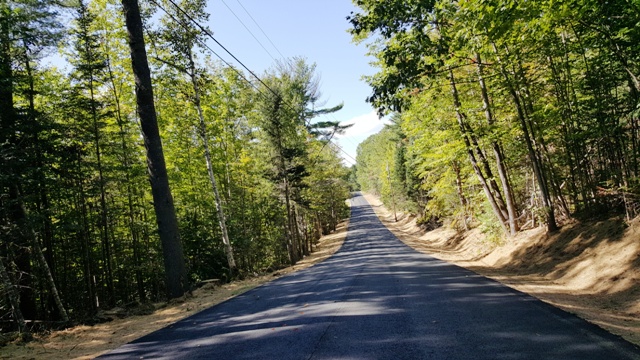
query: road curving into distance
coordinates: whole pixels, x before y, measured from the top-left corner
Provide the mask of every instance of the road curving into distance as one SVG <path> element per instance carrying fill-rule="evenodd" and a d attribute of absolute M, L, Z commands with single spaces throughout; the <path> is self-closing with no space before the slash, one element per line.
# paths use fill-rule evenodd
<path fill-rule="evenodd" d="M 341 249 L 330 258 L 315 266 L 280 278 L 102 355 L 101 359 L 365 359 L 599 359 L 640 359 L 640 350 L 633 345 L 581 319 L 470 271 L 417 252 L 402 243 L 382 225 L 365 199 L 357 193 L 351 200 L 352 212 L 347 238 Z"/>

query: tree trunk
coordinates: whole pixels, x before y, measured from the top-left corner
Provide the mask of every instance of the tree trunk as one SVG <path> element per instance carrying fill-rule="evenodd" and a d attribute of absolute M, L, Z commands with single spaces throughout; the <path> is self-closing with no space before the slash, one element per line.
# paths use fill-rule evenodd
<path fill-rule="evenodd" d="M 229 270 L 234 274 L 237 266 L 234 257 L 233 250 L 228 233 L 226 224 L 226 220 L 218 187 L 213 170 L 212 160 L 206 128 L 204 116 L 201 105 L 200 92 L 195 71 L 195 66 L 191 52 L 189 53 L 190 75 L 194 92 L 195 93 L 194 102 L 196 106 L 199 118 L 199 123 L 198 132 L 202 141 L 205 152 L 205 157 L 207 168 L 209 178 L 215 198 L 216 207 L 216 211 L 221 231 L 225 254 L 226 254 Z"/>
<path fill-rule="evenodd" d="M 298 258 L 302 259 L 305 256 L 309 255 L 306 245 L 307 236 L 306 235 L 306 227 L 304 223 L 304 214 L 301 213 L 299 206 L 294 206 L 295 222 L 295 226 L 298 237 Z"/>
<path fill-rule="evenodd" d="M 42 251 L 39 243 L 33 229 L 27 225 L 25 228 L 29 233 L 33 246 L 41 266 L 44 270 L 51 293 L 51 297 L 60 316 L 63 321 L 68 322 L 69 320 L 67 313 L 63 306 L 55 283 L 54 274 L 54 266 L 52 221 L 49 212 L 50 209 L 43 166 L 44 167 L 41 151 L 36 154 L 39 198 L 38 208 L 42 213 L 44 230 L 43 235 L 43 243 L 47 251 L 46 256 Z M 25 67 L 27 74 L 29 89 L 27 96 L 29 104 L 29 114 L 31 121 L 35 121 L 35 104 L 34 99 L 35 91 L 32 70 L 29 57 L 25 55 Z M 39 144 L 39 132 L 35 131 L 33 135 L 35 144 Z M 26 210 L 20 199 L 20 209 L 26 219 Z M 27 42 L 23 40 L 23 44 L 26 54 L 30 53 Z"/>
<path fill-rule="evenodd" d="M 290 187 L 284 151 L 284 147 L 282 143 L 283 137 L 279 124 L 275 126 L 274 143 L 278 155 L 279 167 L 278 171 L 282 178 L 282 185 L 284 189 L 286 214 L 287 218 L 286 231 L 286 242 L 289 255 L 290 264 L 295 265 L 298 260 L 296 248 L 297 239 L 297 234 L 294 227 L 293 220 L 294 222 L 291 200 Z M 276 95 L 274 109 L 277 109 L 274 113 L 276 117 L 272 120 L 279 123 L 278 111 L 282 105 L 283 100 L 280 95 Z"/>
<path fill-rule="evenodd" d="M 506 220 L 498 204 L 480 167 L 474 154 L 469 135 L 470 129 L 466 126 L 465 119 L 466 115 L 460 111 L 461 105 L 453 71 L 449 68 L 449 77 L 453 99 L 458 124 L 466 146 L 469 159 L 488 200 L 501 226 L 505 233 L 510 232 L 506 225 Z"/>
<path fill-rule="evenodd" d="M 0 159 L 4 163 L 0 164 L 4 176 L 0 191 L 8 191 L 8 193 L 0 193 L 0 196 L 5 197 L 10 221 L 18 226 L 22 223 L 17 206 L 18 200 L 18 194 L 14 186 L 19 183 L 21 169 L 16 166 L 17 162 L 11 160 L 11 156 L 21 156 L 16 137 L 17 130 L 16 126 L 17 114 L 14 105 L 14 82 L 13 63 L 15 54 L 11 44 L 13 40 L 11 30 L 10 5 L 3 1 L 0 5 L 0 151 L 3 155 Z M 18 294 L 22 315 L 28 318 L 35 318 L 38 313 L 31 283 L 32 273 L 31 268 L 31 257 L 28 250 L 29 244 L 17 231 L 15 237 L 16 255 L 14 261 L 19 270 L 26 275 L 18 282 L 19 289 Z"/>
<path fill-rule="evenodd" d="M 2 285 L 6 292 L 9 299 L 10 304 L 13 315 L 18 325 L 19 332 L 28 334 L 24 317 L 20 309 L 19 302 L 19 296 L 14 286 L 11 282 L 2 258 L 0 256 L 0 280 L 2 283 Z"/>
<path fill-rule="evenodd" d="M 507 221 L 509 215 L 507 209 L 505 200 L 504 200 L 496 181 L 486 156 L 479 144 L 478 139 L 470 125 L 466 121 L 464 125 L 466 127 L 468 136 L 478 157 L 484 171 L 485 177 L 487 180 L 488 186 L 495 199 L 496 203 L 502 214 L 502 217 Z"/>
<path fill-rule="evenodd" d="M 127 143 L 125 136 L 126 132 L 120 106 L 120 96 L 118 93 L 112 68 L 108 45 L 105 40 L 106 67 L 108 72 L 110 83 L 116 109 L 115 115 L 119 127 L 125 177 L 125 181 L 127 193 L 128 219 L 132 242 L 133 257 L 135 268 L 135 274 L 138 296 L 142 304 L 146 301 L 146 295 L 144 287 L 144 280 L 141 268 L 141 259 L 140 252 L 139 233 L 136 228 L 135 223 L 135 218 L 134 203 L 133 199 L 134 195 L 132 187 L 132 182 L 130 170 L 132 164 Z"/>
<path fill-rule="evenodd" d="M 183 249 L 180 239 L 176 215 L 170 188 L 157 120 L 155 108 L 151 78 L 144 41 L 142 23 L 139 6 L 137 0 L 122 0 L 131 54 L 133 72 L 135 77 L 137 105 L 147 156 L 147 162 L 159 235 L 162 244 L 167 290 L 167 294 L 170 299 L 182 296 L 188 288 L 186 266 L 185 266 Z"/>
<path fill-rule="evenodd" d="M 35 253 L 36 258 L 44 272 L 46 279 L 45 279 L 48 285 L 52 295 L 57 309 L 62 320 L 68 323 L 69 318 L 63 305 L 53 277 L 49 266 L 43 253 L 34 230 L 26 222 L 22 224 L 22 228 L 28 231 L 26 235 L 30 240 L 31 245 Z M 23 219 L 27 219 L 26 209 L 20 200 L 19 207 Z"/>
<path fill-rule="evenodd" d="M 287 245 L 289 253 L 291 265 L 295 265 L 298 260 L 296 246 L 296 241 L 297 235 L 295 232 L 293 224 L 293 216 L 291 207 L 290 196 L 290 191 L 288 182 L 286 178 L 284 179 L 285 197 L 285 201 L 287 216 Z"/>
<path fill-rule="evenodd" d="M 100 129 L 98 123 L 98 116 L 94 92 L 94 74 L 91 72 L 89 80 L 89 87 L 91 102 L 91 112 L 93 129 L 94 147 L 96 158 L 96 164 L 98 172 L 98 182 L 100 194 L 100 222 L 103 252 L 103 261 L 105 265 L 106 273 L 107 290 L 108 296 L 106 301 L 108 305 L 113 305 L 115 300 L 115 291 L 113 281 L 113 277 L 111 253 L 111 246 L 109 238 L 108 209 L 107 207 L 105 183 L 102 160 L 102 154 L 100 142 L 101 138 Z"/>
<path fill-rule="evenodd" d="M 501 181 L 508 214 L 508 219 L 511 237 L 515 235 L 519 229 L 516 218 L 517 214 L 515 208 L 511 186 L 509 182 L 506 169 L 504 165 L 503 155 L 498 142 L 494 140 L 491 144 L 496 161 L 496 165 L 498 172 Z M 483 67 L 482 60 L 479 53 L 476 53 L 476 58 L 479 84 L 480 84 L 483 107 L 486 119 L 489 126 L 493 125 L 495 120 L 492 113 L 487 89 L 484 79 L 483 72 Z"/>
<path fill-rule="evenodd" d="M 517 113 L 527 148 L 529 157 L 541 192 L 543 205 L 546 215 L 547 228 L 548 232 L 553 232 L 559 230 L 556 223 L 554 210 L 547 184 L 543 171 L 540 158 L 533 145 L 532 138 L 527 123 L 525 112 L 519 93 L 514 86 L 498 54 L 496 43 L 492 44 L 509 92 L 512 97 L 516 107 Z"/>
<path fill-rule="evenodd" d="M 38 202 L 38 211 L 43 219 L 43 244 L 47 252 L 45 256 L 45 261 L 40 263 L 47 264 L 47 271 L 51 276 L 50 283 L 55 289 L 54 273 L 53 236 L 49 199 L 44 172 L 44 165 L 42 143 L 41 145 L 39 130 L 35 130 L 33 136 L 37 151 L 36 156 L 39 201 Z M 23 44 L 25 52 L 25 59 L 24 63 L 27 74 L 27 79 L 29 86 L 29 90 L 27 96 L 29 103 L 29 120 L 35 122 L 36 111 L 34 98 L 35 94 L 35 88 L 33 80 L 33 74 L 30 60 L 27 54 L 29 54 L 29 45 L 23 38 Z M 66 312 L 61 306 L 59 299 L 54 298 L 58 295 L 52 293 L 53 301 L 63 320 L 68 321 L 66 317 Z M 23 211 L 24 213 L 24 206 L 22 206 Z"/>
<path fill-rule="evenodd" d="M 463 184 L 460 172 L 460 168 L 456 161 L 452 161 L 451 165 L 453 170 L 456 175 L 456 189 L 458 197 L 461 207 L 463 210 L 462 216 L 463 218 L 463 222 L 465 230 L 469 231 L 469 226 L 467 220 L 467 215 L 468 201 L 464 194 L 463 188 Z"/>
<path fill-rule="evenodd" d="M 91 245 L 89 237 L 89 232 L 87 214 L 87 206 L 84 191 L 81 164 L 81 155 L 79 150 L 75 155 L 78 169 L 77 170 L 78 177 L 77 177 L 76 181 L 78 197 L 78 202 L 77 206 L 80 210 L 80 215 L 79 225 L 80 231 L 77 232 L 78 241 L 81 245 L 83 264 L 83 275 L 86 288 L 88 306 L 92 315 L 96 312 L 99 307 L 98 295 L 93 282 L 93 270 L 91 252 Z"/>
<path fill-rule="evenodd" d="M 561 111 L 563 118 L 561 125 L 561 131 L 564 150 L 564 156 L 566 160 L 569 172 L 570 182 L 569 180 L 570 197 L 574 207 L 579 208 L 579 204 L 577 187 L 577 178 L 575 172 L 574 149 L 576 148 L 574 141 L 570 141 L 570 134 L 573 132 L 572 125 L 574 121 L 573 116 L 574 111 L 571 104 L 569 87 L 574 88 L 570 80 L 568 85 L 564 86 L 560 73 L 560 69 L 556 66 L 552 56 L 547 56 L 556 94 L 556 99 L 561 107 Z M 566 75 L 570 79 L 570 72 Z M 570 71 L 569 67 L 566 66 L 567 70 Z"/>

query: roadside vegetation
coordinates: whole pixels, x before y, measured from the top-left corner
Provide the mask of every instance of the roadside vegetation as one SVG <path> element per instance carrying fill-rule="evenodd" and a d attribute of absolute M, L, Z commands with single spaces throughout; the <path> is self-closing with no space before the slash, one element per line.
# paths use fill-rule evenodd
<path fill-rule="evenodd" d="M 636 3 L 625 1 L 480 1 L 392 1 L 356 0 L 361 10 L 349 17 L 354 41 L 367 42 L 379 71 L 366 79 L 373 89 L 369 101 L 381 114 L 389 116 L 393 124 L 359 145 L 355 175 L 362 190 L 380 194 L 385 203 L 420 214 L 420 223 L 433 228 L 446 220 L 459 230 L 479 226 L 493 237 L 514 236 L 522 230 L 545 226 L 550 234 L 573 220 L 621 216 L 629 223 L 640 211 L 640 40 L 640 13 Z"/>
<path fill-rule="evenodd" d="M 354 0 L 360 9 L 349 16 L 354 41 L 367 43 L 379 71 L 365 79 L 373 89 L 368 101 L 393 123 L 360 144 L 350 178 L 351 186 L 381 197 L 386 209 L 386 224 L 397 230 L 396 234 L 415 247 L 489 275 L 589 319 L 638 343 L 640 288 L 640 248 L 637 240 L 638 218 L 640 210 L 640 27 L 639 4 L 627 1 L 523 1 L 501 0 L 482 1 Z"/>
<path fill-rule="evenodd" d="M 319 238 L 335 230 L 339 222 L 347 216 L 348 173 L 330 140 L 343 127 L 322 117 L 340 109 L 342 104 L 323 107 L 315 66 L 302 58 L 285 59 L 258 77 L 217 61 L 206 44 L 212 34 L 207 27 L 206 1 L 77 0 L 73 1 L 13 0 L 0 3 L 0 333 L 14 332 L 27 341 L 32 333 L 79 324 L 95 324 L 105 320 L 104 312 L 114 309 L 137 309 L 183 295 L 199 284 L 213 279 L 222 284 L 293 265 L 311 254 Z"/>
<path fill-rule="evenodd" d="M 289 266 L 273 272 L 251 275 L 242 280 L 235 280 L 225 284 L 207 283 L 182 297 L 171 300 L 151 303 L 133 308 L 115 308 L 101 313 L 104 321 L 95 325 L 82 324 L 59 330 L 42 331 L 34 334 L 34 340 L 28 343 L 11 340 L 11 334 L 4 334 L 0 339 L 3 343 L 0 353 L 0 359 L 25 360 L 36 359 L 59 360 L 80 360 L 91 359 L 145 335 L 183 319 L 263 284 L 295 271 L 301 270 L 323 261 L 340 249 L 347 235 L 348 220 L 339 224 L 335 232 L 322 237 L 314 248 L 314 252 L 293 266 Z"/>

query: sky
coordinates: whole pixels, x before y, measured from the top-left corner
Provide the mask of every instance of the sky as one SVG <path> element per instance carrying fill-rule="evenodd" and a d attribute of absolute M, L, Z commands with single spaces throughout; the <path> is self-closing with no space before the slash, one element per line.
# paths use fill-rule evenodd
<path fill-rule="evenodd" d="M 379 119 L 374 110 L 365 100 L 372 91 L 362 79 L 362 75 L 371 75 L 377 71 L 369 63 L 372 59 L 366 55 L 367 50 L 364 44 L 356 45 L 351 40 L 351 36 L 347 31 L 350 26 L 346 18 L 355 8 L 349 0 L 208 0 L 207 10 L 210 15 L 208 26 L 214 37 L 250 69 L 259 76 L 275 64 L 275 59 L 289 58 L 294 56 L 306 58 L 309 63 L 315 63 L 320 82 L 321 99 L 328 108 L 344 102 L 343 109 L 320 120 L 339 121 L 343 124 L 354 124 L 344 135 L 335 137 L 334 141 L 345 151 L 341 153 L 345 164 L 350 165 L 355 163 L 357 145 L 369 136 L 379 131 L 383 126 L 383 120 Z M 210 46 L 227 61 L 241 68 L 225 51 L 212 42 Z"/>

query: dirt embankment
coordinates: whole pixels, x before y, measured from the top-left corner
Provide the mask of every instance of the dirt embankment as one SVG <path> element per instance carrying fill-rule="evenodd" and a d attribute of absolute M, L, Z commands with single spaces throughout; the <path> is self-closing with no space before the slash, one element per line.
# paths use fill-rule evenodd
<path fill-rule="evenodd" d="M 272 273 L 226 284 L 217 287 L 210 284 L 194 291 L 192 296 L 186 296 L 181 299 L 173 300 L 168 304 L 153 304 L 156 309 L 152 314 L 139 316 L 130 316 L 92 326 L 83 325 L 47 334 L 36 334 L 35 340 L 25 344 L 12 343 L 0 348 L 0 359 L 24 360 L 39 359 L 55 360 L 82 359 L 92 359 L 124 344 L 235 296 L 285 274 L 300 270 L 322 261 L 337 251 L 345 240 L 348 220 L 338 226 L 337 231 L 320 239 L 314 253 L 299 262 L 294 266 L 282 269 Z"/>
<path fill-rule="evenodd" d="M 575 314 L 616 334 L 640 346 L 640 219 L 636 219 L 628 226 L 618 220 L 613 220 L 565 225 L 559 232 L 548 236 L 542 228 L 522 232 L 500 245 L 488 243 L 478 228 L 462 234 L 444 227 L 426 233 L 417 226 L 414 218 L 401 214 L 396 223 L 393 216 L 374 195 L 364 194 L 384 224 L 402 241 L 417 250 L 456 264 L 497 280 L 520 291 L 530 294 L 546 302 Z"/>

